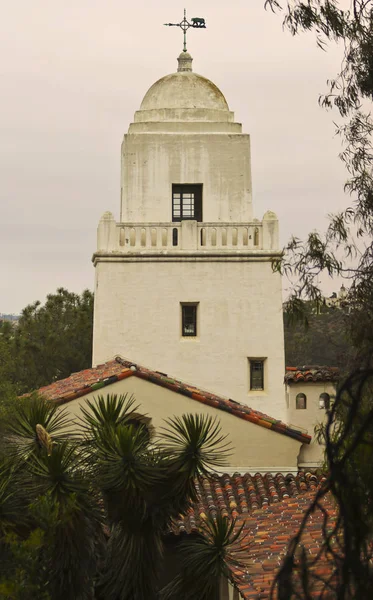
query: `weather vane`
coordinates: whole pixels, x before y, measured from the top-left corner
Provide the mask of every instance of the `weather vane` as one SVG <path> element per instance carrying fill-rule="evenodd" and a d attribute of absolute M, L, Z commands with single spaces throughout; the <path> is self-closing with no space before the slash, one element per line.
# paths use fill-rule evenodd
<path fill-rule="evenodd" d="M 179 27 L 183 31 L 184 37 L 184 42 L 183 51 L 185 52 L 187 51 L 186 42 L 186 34 L 189 28 L 206 28 L 205 19 L 201 18 L 192 18 L 190 23 L 186 17 L 186 9 L 184 9 L 184 16 L 183 20 L 179 23 L 168 23 L 163 25 L 170 26 L 174 26 Z"/>

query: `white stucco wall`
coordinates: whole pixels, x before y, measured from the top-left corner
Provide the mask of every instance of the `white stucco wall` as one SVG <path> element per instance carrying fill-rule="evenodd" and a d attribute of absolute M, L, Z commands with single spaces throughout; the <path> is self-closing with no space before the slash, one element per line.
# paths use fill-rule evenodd
<path fill-rule="evenodd" d="M 140 108 L 136 113 L 122 144 L 122 192 L 120 221 L 125 222 L 171 221 L 172 184 L 203 184 L 203 221 L 250 221 L 252 217 L 250 140 L 248 134 L 242 134 L 242 125 L 234 122 L 234 113 L 230 111 L 224 95 L 211 81 L 192 71 L 191 57 L 187 64 L 179 65 L 179 71 L 166 76 L 152 85 L 145 95 Z"/>
<path fill-rule="evenodd" d="M 269 415 L 284 420 L 286 416 L 285 393 L 283 382 L 284 354 L 281 289 L 280 275 L 272 273 L 271 262 L 239 259 L 235 261 L 209 257 L 205 260 L 179 258 L 175 261 L 157 259 L 153 261 L 138 257 L 119 262 L 97 262 L 96 273 L 93 364 L 97 365 L 119 355 L 152 369 L 161 371 L 187 382 L 244 403 Z M 196 338 L 181 337 L 181 302 L 198 302 L 198 334 Z M 265 391 L 249 392 L 249 371 L 248 358 L 265 358 Z"/>
<path fill-rule="evenodd" d="M 287 422 L 303 428 L 313 437 L 311 444 L 302 446 L 299 462 L 300 466 L 304 468 L 310 467 L 311 468 L 323 464 L 325 446 L 319 445 L 314 435 L 314 428 L 321 423 L 325 423 L 327 419 L 327 414 L 325 409 L 319 409 L 319 398 L 321 393 L 329 393 L 332 402 L 334 401 L 335 391 L 335 386 L 329 382 L 309 382 L 305 383 L 290 384 L 286 386 L 286 398 L 288 407 L 287 412 Z M 300 393 L 305 393 L 307 400 L 307 409 L 296 409 L 296 396 Z"/>
<path fill-rule="evenodd" d="M 270 472 L 297 472 L 297 459 L 301 446 L 300 442 L 282 434 L 277 433 L 234 416 L 152 383 L 133 376 L 115 383 L 97 392 L 88 394 L 76 400 L 71 401 L 60 408 L 67 409 L 72 418 L 81 416 L 80 407 L 85 404 L 86 398 L 91 400 L 99 395 L 128 393 L 134 395 L 139 406 L 138 412 L 149 416 L 156 430 L 163 426 L 165 419 L 187 413 L 211 415 L 219 419 L 223 433 L 229 437 L 233 450 L 224 472 L 233 473 L 237 471 L 243 473 Z"/>
<path fill-rule="evenodd" d="M 272 272 L 270 259 L 278 257 L 278 223 L 276 215 L 268 211 L 261 222 L 252 218 L 250 138 L 234 118 L 222 93 L 213 83 L 191 71 L 191 57 L 182 56 L 178 67 L 188 70 L 165 76 L 149 89 L 124 139 L 122 150 L 122 190 L 120 222 L 116 223 L 112 214 L 106 213 L 101 220 L 98 231 L 98 245 L 94 260 L 96 272 L 93 350 L 93 365 L 98 364 L 119 355 L 216 393 L 227 396 L 280 419 L 286 416 L 285 394 L 283 385 L 284 359 L 281 282 L 280 276 Z M 202 184 L 203 223 L 191 221 L 172 223 L 172 184 Z M 181 336 L 181 302 L 198 302 L 198 338 L 186 338 Z M 249 358 L 265 359 L 265 390 L 260 392 L 249 392 Z M 174 247 L 174 232 L 179 239 Z"/>
<path fill-rule="evenodd" d="M 250 149 L 249 135 L 205 133 L 187 133 L 184 128 L 183 133 L 131 134 L 125 136 L 122 148 L 122 198 L 121 221 L 146 222 L 172 221 L 172 184 L 202 184 L 203 221 L 230 221 L 243 222 L 252 220 Z"/>

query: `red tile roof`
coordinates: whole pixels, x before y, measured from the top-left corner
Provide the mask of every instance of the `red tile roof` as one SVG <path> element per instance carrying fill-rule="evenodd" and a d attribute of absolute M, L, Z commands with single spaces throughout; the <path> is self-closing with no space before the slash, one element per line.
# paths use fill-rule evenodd
<path fill-rule="evenodd" d="M 102 365 L 73 374 L 69 377 L 39 389 L 38 392 L 48 399 L 52 400 L 59 404 L 63 404 L 131 376 L 136 376 L 191 398 L 199 402 L 229 413 L 237 417 L 305 443 L 310 444 L 311 436 L 282 422 L 231 399 L 227 399 L 186 384 L 157 371 L 152 371 L 130 361 L 118 357 Z"/>
<path fill-rule="evenodd" d="M 285 383 L 289 384 L 296 383 L 306 383 L 310 382 L 315 383 L 330 382 L 334 382 L 338 381 L 339 375 L 339 370 L 337 367 L 321 366 L 304 366 L 300 367 L 286 367 L 285 379 Z"/>
<path fill-rule="evenodd" d="M 234 579 L 242 597 L 246 600 L 269 600 L 272 584 L 285 556 L 290 541 L 298 531 L 305 512 L 313 500 L 314 492 L 308 492 L 298 497 L 285 499 L 279 504 L 255 511 L 249 516 L 239 519 L 238 525 L 244 523 L 242 546 L 249 549 L 247 559 L 243 559 L 244 567 L 234 568 Z M 323 537 L 324 513 L 317 507 L 308 521 L 302 536 L 302 544 L 306 551 L 309 564 L 317 555 L 322 545 Z M 328 552 L 321 552 L 321 557 L 312 567 L 310 564 L 310 571 L 318 576 L 332 575 Z M 334 524 L 336 517 L 336 510 L 334 502 L 330 496 L 326 496 L 319 502 L 328 515 L 328 525 Z M 320 584 L 316 581 L 316 586 L 312 591 L 310 597 L 319 598 Z M 301 592 L 298 597 L 304 597 Z"/>
<path fill-rule="evenodd" d="M 207 516 L 215 517 L 219 512 L 222 516 L 239 517 L 244 517 L 256 510 L 280 503 L 289 498 L 294 498 L 317 489 L 321 482 L 325 480 L 325 476 L 321 474 L 298 472 L 296 475 L 292 474 L 284 475 L 280 473 L 273 475 L 269 473 L 264 475 L 258 473 L 254 475 L 247 473 L 243 475 L 236 473 L 232 476 L 227 474 L 211 476 L 196 483 L 199 496 L 199 500 L 186 517 L 174 522 L 173 533 L 178 534 L 185 532 L 190 533 L 198 530 L 198 524 Z"/>
<path fill-rule="evenodd" d="M 240 551 L 240 564 L 232 565 L 235 583 L 243 600 L 269 600 L 272 584 L 285 556 L 290 541 L 298 531 L 305 512 L 310 505 L 316 492 L 325 480 L 325 475 L 300 472 L 296 475 L 270 474 L 243 475 L 236 473 L 232 476 L 226 474 L 205 478 L 197 485 L 200 499 L 186 517 L 174 522 L 173 529 L 174 534 L 197 532 L 199 523 L 208 516 L 214 517 L 218 514 L 237 518 L 237 526 L 245 525 L 238 544 Z M 320 549 L 323 538 L 322 530 L 324 514 L 317 507 L 306 526 L 302 542 L 307 551 L 308 559 L 312 560 Z M 333 523 L 336 516 L 335 505 L 329 496 L 320 501 Z M 318 575 L 320 570 L 330 569 L 327 563 L 328 557 L 323 555 L 321 563 L 316 567 Z M 316 593 L 310 597 L 318 597 Z"/>

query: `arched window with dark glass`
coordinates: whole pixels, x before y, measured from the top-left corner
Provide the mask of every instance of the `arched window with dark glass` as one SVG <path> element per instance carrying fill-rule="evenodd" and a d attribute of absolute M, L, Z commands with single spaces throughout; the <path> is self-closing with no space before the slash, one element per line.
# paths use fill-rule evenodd
<path fill-rule="evenodd" d="M 306 409 L 307 407 L 307 398 L 305 394 L 303 393 L 298 393 L 296 396 L 296 409 Z"/>
<path fill-rule="evenodd" d="M 330 408 L 330 395 L 327 393 L 321 393 L 319 397 L 319 408 L 322 409 L 329 410 Z"/>

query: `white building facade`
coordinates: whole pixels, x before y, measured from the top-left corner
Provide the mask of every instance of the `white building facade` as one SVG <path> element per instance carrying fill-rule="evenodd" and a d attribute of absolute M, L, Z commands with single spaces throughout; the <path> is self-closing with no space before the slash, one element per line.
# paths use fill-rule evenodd
<path fill-rule="evenodd" d="M 286 420 L 286 405 L 283 381 L 284 365 L 281 277 L 272 271 L 272 261 L 280 256 L 277 216 L 269 210 L 261 220 L 253 218 L 250 147 L 250 138 L 235 121 L 222 92 L 210 81 L 192 71 L 192 58 L 184 51 L 178 59 L 178 71 L 159 80 L 148 90 L 122 143 L 122 178 L 120 221 L 116 221 L 111 213 L 105 213 L 99 223 L 97 249 L 93 259 L 96 271 L 93 354 L 93 364 L 97 365 L 119 355 L 248 405 L 279 419 Z"/>

